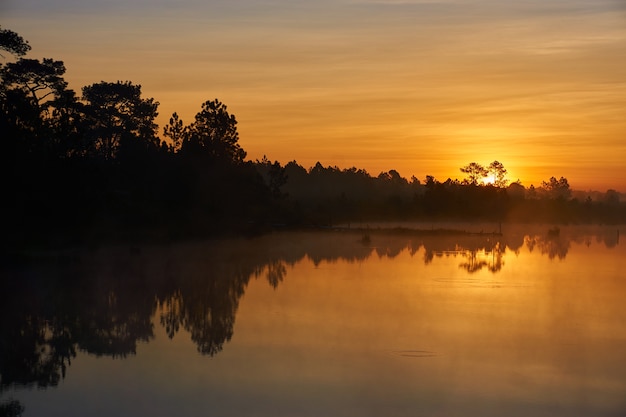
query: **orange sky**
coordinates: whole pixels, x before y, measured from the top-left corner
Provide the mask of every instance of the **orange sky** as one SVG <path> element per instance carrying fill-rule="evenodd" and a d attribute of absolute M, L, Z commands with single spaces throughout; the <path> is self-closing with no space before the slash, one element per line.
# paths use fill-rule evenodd
<path fill-rule="evenodd" d="M 141 85 L 144 95 L 160 102 L 161 127 L 175 110 L 188 124 L 205 100 L 219 98 L 239 122 L 240 142 L 251 160 L 266 156 L 284 163 L 293 160 L 308 168 L 318 161 L 325 165 L 363 168 L 373 175 L 395 168 L 404 177 L 433 175 L 440 180 L 464 177 L 458 168 L 474 161 L 487 165 L 497 159 L 509 170 L 509 179 L 537 185 L 551 176 L 566 176 L 574 189 L 626 190 L 626 8 L 621 0 L 529 0 L 514 5 L 495 0 L 323 0 L 312 2 L 276 0 L 184 1 L 152 0 L 83 0 L 12 0 L 0 3 L 1 26 L 21 33 L 33 47 L 29 57 L 51 57 L 65 61 L 70 87 L 77 90 L 94 82 L 128 80 Z"/>

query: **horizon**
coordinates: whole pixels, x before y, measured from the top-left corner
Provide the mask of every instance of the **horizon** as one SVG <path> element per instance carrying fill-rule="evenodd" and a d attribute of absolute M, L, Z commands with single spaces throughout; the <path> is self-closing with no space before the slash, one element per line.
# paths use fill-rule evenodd
<path fill-rule="evenodd" d="M 293 160 L 307 169 L 319 162 L 326 166 L 364 169 L 372 176 L 395 169 L 403 178 L 433 176 L 440 181 L 463 178 L 458 169 L 473 161 L 484 165 L 498 159 L 508 171 L 508 181 L 537 186 L 551 177 L 566 177 L 574 191 L 626 191 L 626 119 L 622 116 L 626 101 L 626 24 L 626 8 L 618 0 L 538 2 L 504 5 L 492 0 L 453 1 L 350 1 L 303 3 L 238 1 L 202 3 L 186 0 L 175 8 L 163 1 L 88 2 L 28 0 L 0 5 L 3 16 L 2 27 L 17 32 L 33 46 L 27 58 L 53 58 L 65 62 L 69 86 L 79 94 L 82 87 L 102 81 L 128 80 L 142 86 L 142 95 L 159 101 L 159 134 L 174 111 L 188 125 L 204 101 L 218 98 L 237 119 L 241 146 L 252 161 L 266 157 L 283 165 Z"/>

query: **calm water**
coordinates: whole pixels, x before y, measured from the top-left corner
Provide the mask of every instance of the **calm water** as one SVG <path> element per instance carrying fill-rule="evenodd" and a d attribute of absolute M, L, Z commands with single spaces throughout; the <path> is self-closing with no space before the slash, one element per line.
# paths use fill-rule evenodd
<path fill-rule="evenodd" d="M 616 227 L 592 228 L 562 228 L 559 236 L 549 236 L 547 227 L 503 228 L 503 237 L 481 236 L 413 237 L 372 233 L 368 243 L 357 233 L 286 233 L 252 239 L 135 247 L 122 246 L 43 255 L 40 264 L 3 271 L 1 289 L 0 401 L 6 414 L 23 410 L 23 416 L 566 416 L 626 416 L 626 244 L 620 242 Z"/>

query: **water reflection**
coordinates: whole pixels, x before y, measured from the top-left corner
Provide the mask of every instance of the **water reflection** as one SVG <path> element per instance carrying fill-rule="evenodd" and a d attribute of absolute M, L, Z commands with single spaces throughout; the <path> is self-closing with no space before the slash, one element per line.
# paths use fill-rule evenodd
<path fill-rule="evenodd" d="M 485 268 L 491 272 L 497 272 L 501 270 L 504 264 L 503 257 L 504 251 L 500 246 L 500 242 L 496 242 L 490 249 L 485 248 L 480 251 L 475 249 L 469 250 L 459 249 L 459 253 L 467 260 L 458 265 L 469 273 L 475 273 Z"/>
<path fill-rule="evenodd" d="M 316 266 L 337 261 L 360 262 L 372 256 L 394 258 L 404 251 L 428 266 L 443 257 L 459 258 L 458 267 L 472 275 L 481 271 L 497 273 L 505 267 L 506 256 L 518 254 L 523 248 L 551 259 L 565 259 L 573 242 L 588 245 L 596 243 L 612 248 L 619 244 L 619 234 L 613 230 L 602 234 L 510 233 L 502 236 L 486 235 L 402 236 L 373 231 L 366 245 L 356 233 L 314 233 L 267 236 L 255 239 L 208 242 L 191 242 L 172 245 L 136 247 L 125 246 L 37 255 L 36 260 L 3 268 L 0 286 L 0 394 L 13 386 L 34 386 L 44 388 L 57 385 L 67 372 L 78 351 L 98 356 L 123 358 L 136 353 L 138 344 L 154 339 L 154 315 L 171 339 L 182 330 L 189 334 L 201 355 L 215 356 L 232 337 L 239 303 L 251 279 L 263 278 L 275 289 L 286 279 L 289 267 L 308 257 Z M 5 402 L 4 408 L 19 411 L 19 404 Z"/>

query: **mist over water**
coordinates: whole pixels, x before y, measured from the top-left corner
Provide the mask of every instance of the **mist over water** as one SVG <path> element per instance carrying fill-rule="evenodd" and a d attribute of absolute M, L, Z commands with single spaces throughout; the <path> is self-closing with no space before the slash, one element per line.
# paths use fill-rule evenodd
<path fill-rule="evenodd" d="M 494 225 L 463 225 L 468 234 L 402 234 L 370 225 L 368 239 L 354 230 L 275 234 L 249 239 L 226 239 L 137 246 L 123 245 L 40 254 L 36 261 L 4 267 L 1 294 L 2 335 L 0 403 L 22 406 L 25 416 L 50 415 L 175 415 L 284 415 L 375 416 L 382 415 L 559 416 L 620 415 L 626 412 L 626 334 L 623 272 L 626 265 L 626 254 L 617 227 L 590 227 L 502 226 L 502 235 L 492 233 Z M 461 229 L 456 223 L 441 230 Z"/>

